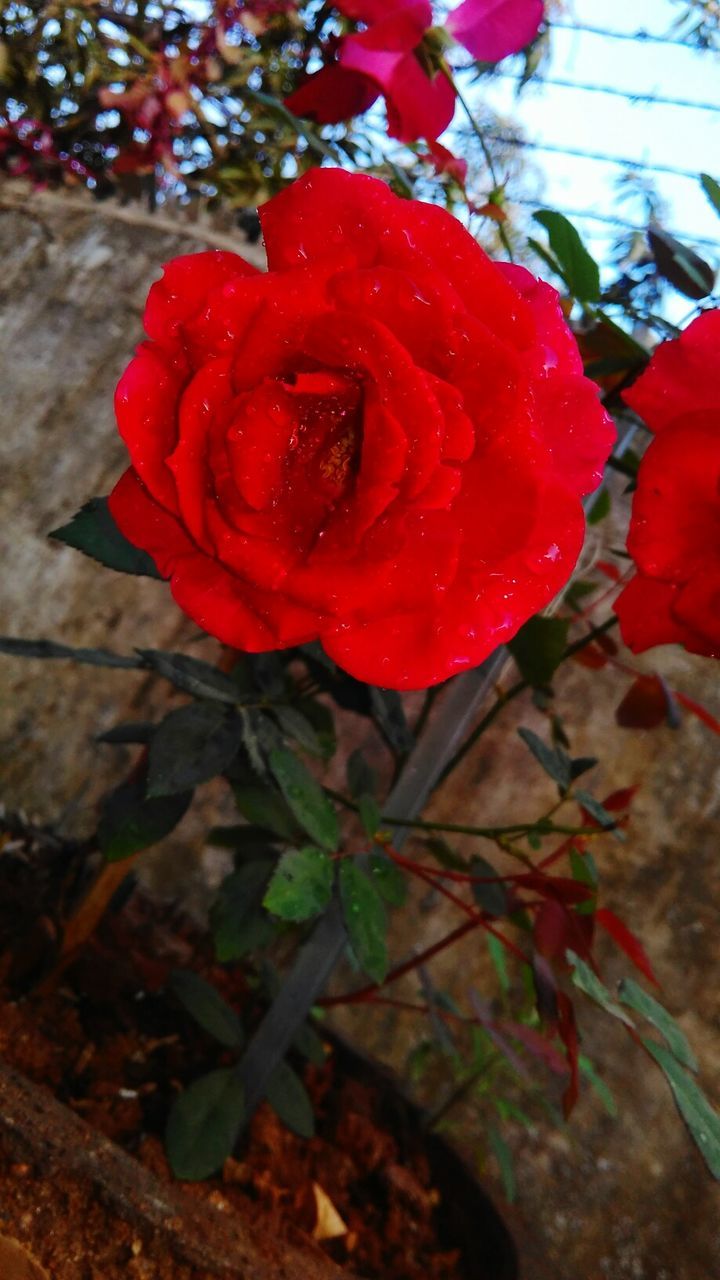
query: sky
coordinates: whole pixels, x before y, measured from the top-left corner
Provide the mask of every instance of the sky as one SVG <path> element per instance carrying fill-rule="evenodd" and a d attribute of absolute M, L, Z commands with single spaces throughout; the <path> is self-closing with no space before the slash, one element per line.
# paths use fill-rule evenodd
<path fill-rule="evenodd" d="M 517 97 L 514 79 L 518 64 L 509 59 L 502 68 L 505 75 L 494 82 L 484 81 L 478 92 L 491 107 L 518 123 L 529 141 L 628 158 L 643 164 L 677 167 L 696 175 L 705 170 L 720 181 L 720 57 L 685 47 L 619 40 L 553 27 L 551 60 L 544 68 L 545 77 L 626 90 L 631 94 L 668 96 L 713 105 L 714 111 L 636 102 L 629 99 L 533 82 Z M 616 183 L 624 168 L 615 164 L 532 150 L 526 154 L 532 169 L 526 183 L 538 203 L 565 211 L 584 210 L 640 224 L 644 219 L 640 202 L 619 203 Z M 668 208 L 664 226 L 692 244 L 715 266 L 720 268 L 720 216 L 714 211 L 696 178 L 647 171 Z M 561 20 L 633 35 L 640 31 L 666 36 L 682 9 L 670 0 L 572 0 Z M 618 230 L 589 218 L 572 217 L 598 260 L 606 259 Z M 707 238 L 713 246 L 695 241 L 695 237 Z"/>

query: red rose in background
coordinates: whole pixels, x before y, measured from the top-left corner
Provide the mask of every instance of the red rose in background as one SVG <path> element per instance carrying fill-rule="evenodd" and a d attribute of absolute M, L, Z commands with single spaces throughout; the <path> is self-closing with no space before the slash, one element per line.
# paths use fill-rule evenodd
<path fill-rule="evenodd" d="M 625 642 L 637 653 L 658 644 L 679 643 L 691 652 L 720 658 L 720 311 L 710 311 L 697 318 L 679 338 L 659 346 L 647 370 L 624 398 L 656 435 L 641 462 L 627 546 L 638 570 L 615 604 Z"/>
<path fill-rule="evenodd" d="M 455 105 L 455 88 L 441 69 L 431 70 L 438 53 L 425 41 L 434 23 L 430 0 L 335 0 L 334 6 L 345 16 L 364 25 L 366 29 L 337 39 L 327 49 L 333 59 L 309 78 L 285 102 L 297 116 L 309 117 L 322 124 L 342 122 L 365 112 L 382 95 L 386 102 L 389 135 L 408 143 L 422 138 L 434 142 L 452 121 Z M 544 13 L 543 0 L 466 0 L 448 17 L 447 30 L 478 59 L 494 62 L 520 50 L 536 36 Z"/>
<path fill-rule="evenodd" d="M 551 599 L 567 580 L 580 550 L 584 525 L 580 495 L 595 488 L 613 435 L 561 315 L 556 293 L 520 268 L 494 265 L 456 219 L 437 206 L 398 199 L 381 181 L 336 170 L 314 170 L 260 210 L 270 269 L 262 274 L 231 253 L 212 252 L 175 259 L 150 292 L 144 322 L 150 341 L 143 344 L 117 387 L 116 414 L 133 463 L 111 495 L 111 510 L 124 535 L 151 554 L 181 607 L 207 631 L 238 650 L 265 651 L 319 639 L 330 657 L 358 678 L 390 688 L 422 688 L 475 665 Z"/>

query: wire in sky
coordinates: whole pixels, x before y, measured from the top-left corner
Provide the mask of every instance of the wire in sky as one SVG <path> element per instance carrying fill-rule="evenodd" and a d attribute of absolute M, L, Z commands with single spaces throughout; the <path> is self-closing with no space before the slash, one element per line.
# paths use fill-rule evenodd
<path fill-rule="evenodd" d="M 553 203 L 552 208 L 569 218 L 585 219 L 639 233 L 647 232 L 647 226 L 638 225 L 614 216 L 581 209 L 561 208 Z M 680 241 L 703 245 L 720 252 L 720 242 L 709 238 L 695 235 L 690 232 L 668 232 Z M 511 196 L 509 202 L 522 206 L 530 207 L 536 209 L 543 207 L 539 200 L 523 197 Z"/>
<path fill-rule="evenodd" d="M 647 43 L 684 48 L 694 53 L 704 53 L 709 51 L 699 46 L 690 44 L 684 39 L 658 35 L 641 30 L 634 33 L 618 31 L 596 26 L 576 23 L 565 23 L 552 21 L 551 30 L 557 30 L 590 34 L 614 40 L 643 43 Z"/>
<path fill-rule="evenodd" d="M 494 133 L 485 133 L 486 139 L 507 146 L 539 151 L 613 164 L 627 168 L 634 168 L 678 176 L 699 182 L 699 175 L 697 171 L 660 163 L 645 162 L 631 158 L 573 148 L 564 145 L 545 143 Z"/>
<path fill-rule="evenodd" d="M 634 104 L 659 104 L 682 108 L 700 110 L 720 115 L 720 103 L 709 103 L 646 93 L 638 93 L 617 88 L 613 86 L 592 84 L 559 78 L 539 75 L 534 82 L 541 86 L 555 87 L 619 97 Z M 515 73 L 498 71 L 493 71 L 493 78 L 506 79 L 520 82 L 521 77 Z"/>

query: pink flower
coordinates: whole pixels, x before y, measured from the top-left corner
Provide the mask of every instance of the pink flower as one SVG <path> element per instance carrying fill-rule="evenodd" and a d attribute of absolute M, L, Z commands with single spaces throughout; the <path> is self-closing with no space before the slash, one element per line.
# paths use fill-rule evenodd
<path fill-rule="evenodd" d="M 367 24 L 366 30 L 340 39 L 335 46 L 336 59 L 310 78 L 285 103 L 295 114 L 310 117 L 323 124 L 338 122 L 363 113 L 382 95 L 386 101 L 389 134 L 407 143 L 421 137 L 435 140 L 447 127 L 454 113 L 455 95 L 451 84 L 441 72 L 431 77 L 417 54 L 432 23 L 432 12 L 428 0 L 342 0 L 338 6 L 346 16 Z"/>
<path fill-rule="evenodd" d="M 512 54 L 519 52 L 535 38 L 543 18 L 544 6 L 543 0 L 464 0 L 447 18 L 447 28 L 451 35 L 479 61 L 495 63 Z"/>

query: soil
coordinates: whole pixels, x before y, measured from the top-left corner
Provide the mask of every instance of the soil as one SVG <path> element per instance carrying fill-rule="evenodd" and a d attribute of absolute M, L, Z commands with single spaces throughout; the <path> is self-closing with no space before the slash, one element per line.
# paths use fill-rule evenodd
<path fill-rule="evenodd" d="M 304 1077 L 316 1110 L 317 1136 L 305 1141 L 285 1129 L 267 1104 L 258 1109 L 246 1138 L 218 1177 L 184 1187 L 193 1200 L 220 1209 L 225 1220 L 236 1216 L 257 1240 L 300 1242 L 311 1247 L 319 1231 L 318 1198 L 339 1214 L 341 1235 L 323 1242 L 323 1252 L 340 1270 L 393 1280 L 491 1280 L 514 1275 L 512 1252 L 492 1211 L 449 1151 L 422 1136 L 418 1114 L 396 1100 L 398 1095 L 340 1044 L 333 1044 L 323 1066 L 306 1066 Z M 191 924 L 136 891 L 120 909 L 113 911 L 71 967 L 28 994 L 0 1005 L 0 1060 L 30 1082 L 45 1086 L 93 1131 L 119 1145 L 166 1185 L 172 1182 L 161 1139 L 168 1110 L 179 1089 L 207 1071 L 233 1060 L 198 1028 L 164 987 L 172 968 L 192 967 L 215 985 L 248 1022 L 261 1014 L 242 971 L 216 966 Z M 72 1167 L 45 1168 L 36 1153 L 19 1159 L 17 1143 L 0 1138 L 0 1232 L 57 1280 L 111 1280 L 121 1277 L 160 1280 L 200 1280 L 214 1274 L 171 1255 L 161 1234 L 141 1221 L 123 1220 Z M 484 1242 L 477 1208 L 487 1221 L 488 1249 L 504 1256 L 504 1270 L 488 1269 L 478 1260 Z M 463 1241 L 447 1216 L 469 1193 L 477 1198 L 460 1215 L 471 1238 Z M 18 1253 L 17 1277 L 26 1262 Z"/>

